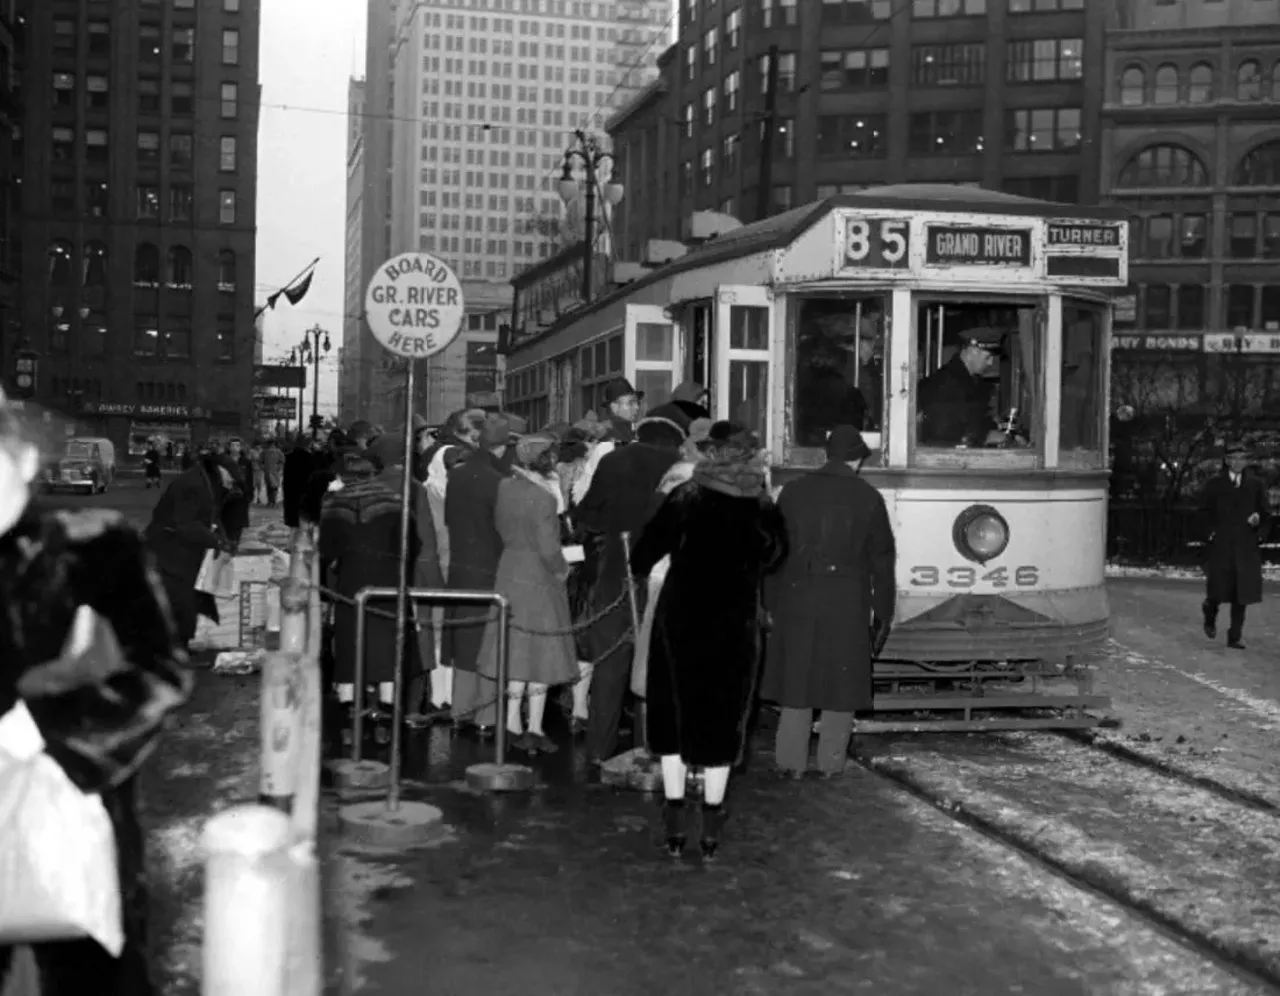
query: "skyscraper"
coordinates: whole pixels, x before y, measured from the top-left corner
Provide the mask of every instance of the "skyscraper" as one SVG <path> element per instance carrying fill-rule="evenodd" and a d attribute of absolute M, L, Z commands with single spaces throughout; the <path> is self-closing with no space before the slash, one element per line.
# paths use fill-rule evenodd
<path fill-rule="evenodd" d="M 252 430 L 252 370 L 257 350 L 254 330 L 259 0 L 103 0 L 90 4 L 61 0 L 27 4 L 24 29 L 23 90 L 40 98 L 26 101 L 23 113 L 22 317 L 19 329 L 5 329 L 5 356 L 22 347 L 40 354 L 35 400 L 75 419 L 81 431 L 112 438 L 119 452 L 138 454 L 155 435 L 179 443 Z"/>

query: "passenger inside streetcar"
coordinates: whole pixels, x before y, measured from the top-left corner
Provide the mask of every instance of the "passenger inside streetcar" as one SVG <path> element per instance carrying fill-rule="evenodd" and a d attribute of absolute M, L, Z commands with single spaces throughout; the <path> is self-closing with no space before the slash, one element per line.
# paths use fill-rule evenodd
<path fill-rule="evenodd" d="M 1030 446 L 1029 413 L 1035 412 L 1035 308 L 926 304 L 919 305 L 918 326 L 920 368 L 931 371 L 917 386 L 917 440 L 921 446 L 967 448 L 1024 448 Z"/>
<path fill-rule="evenodd" d="M 805 300 L 800 312 L 796 372 L 795 410 L 797 444 L 803 446 L 822 446 L 835 425 L 854 425 L 863 431 L 880 432 L 883 412 L 883 303 L 880 297 Z"/>

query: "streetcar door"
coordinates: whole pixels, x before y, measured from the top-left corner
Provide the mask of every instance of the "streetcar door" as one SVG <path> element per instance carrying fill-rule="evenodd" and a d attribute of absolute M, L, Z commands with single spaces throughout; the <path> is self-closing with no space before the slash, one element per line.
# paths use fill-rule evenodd
<path fill-rule="evenodd" d="M 630 304 L 626 306 L 625 330 L 626 374 L 635 388 L 644 393 L 644 409 L 651 409 L 669 400 L 676 385 L 680 370 L 679 346 L 676 326 L 662 305 Z"/>
<path fill-rule="evenodd" d="M 770 288 L 752 285 L 719 287 L 716 296 L 714 355 L 716 360 L 714 382 L 711 386 L 714 417 L 721 420 L 729 419 L 740 423 L 756 432 L 762 447 L 772 448 L 771 388 L 770 365 L 773 344 L 774 302 Z"/>
<path fill-rule="evenodd" d="M 714 304 L 708 301 L 701 301 L 688 306 L 682 335 L 684 380 L 692 381 L 710 389 L 715 378 L 715 355 L 713 326 Z"/>

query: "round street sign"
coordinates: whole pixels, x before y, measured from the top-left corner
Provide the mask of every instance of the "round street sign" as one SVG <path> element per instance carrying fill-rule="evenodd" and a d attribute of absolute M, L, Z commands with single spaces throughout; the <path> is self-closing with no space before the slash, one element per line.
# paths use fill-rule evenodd
<path fill-rule="evenodd" d="M 378 267 L 367 287 L 365 311 L 370 330 L 381 345 L 391 353 L 409 359 L 425 359 L 442 351 L 452 343 L 461 330 L 464 314 L 464 301 L 461 285 L 453 271 L 439 258 L 424 252 L 407 252 L 388 260 Z"/>

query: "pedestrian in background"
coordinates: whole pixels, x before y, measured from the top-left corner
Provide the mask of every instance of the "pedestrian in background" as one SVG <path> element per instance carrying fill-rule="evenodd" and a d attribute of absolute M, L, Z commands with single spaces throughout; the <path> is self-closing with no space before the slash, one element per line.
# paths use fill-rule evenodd
<path fill-rule="evenodd" d="M 715 857 L 725 817 L 723 806 L 732 767 L 741 761 L 759 673 L 763 634 L 762 583 L 786 557 L 786 527 L 768 492 L 763 463 L 757 457 L 758 444 L 752 433 L 736 423 L 718 422 L 711 429 L 714 452 L 696 466 L 690 481 L 673 489 L 640 534 L 629 560 L 634 576 L 645 579 L 662 557 L 671 557 L 654 618 L 647 682 L 647 728 L 649 749 L 660 757 L 664 792 L 663 825 L 669 854 L 682 854 L 686 839 L 685 798 L 688 767 L 703 767 L 701 850 L 705 860 Z"/>
<path fill-rule="evenodd" d="M 282 487 L 283 520 L 286 526 L 297 529 L 300 523 L 300 514 L 303 496 L 307 483 L 316 467 L 316 460 L 312 453 L 310 439 L 300 434 L 294 441 L 293 445 L 283 462 Z"/>
<path fill-rule="evenodd" d="M 787 528 L 789 557 L 780 571 L 766 582 L 765 598 L 772 620 L 760 696 L 782 706 L 775 742 L 775 761 L 779 771 L 797 778 L 807 770 L 814 710 L 820 711 L 817 767 L 824 776 L 843 772 L 855 713 L 872 708 L 872 664 L 888 635 L 896 607 L 895 542 L 885 503 L 879 492 L 858 475 L 869 449 L 854 426 L 836 426 L 826 444 L 826 464 L 783 486 L 777 502 Z"/>
<path fill-rule="evenodd" d="M 285 456 L 272 438 L 267 443 L 263 451 L 262 462 L 267 507 L 275 507 L 277 503 L 277 497 L 280 488 Z"/>
<path fill-rule="evenodd" d="M 1229 648 L 1244 649 L 1243 632 L 1247 606 L 1261 603 L 1262 597 L 1262 562 L 1260 545 L 1269 534 L 1271 518 L 1266 487 L 1248 469 L 1248 450 L 1239 444 L 1226 447 L 1222 472 L 1209 482 L 1201 496 L 1200 507 L 1208 528 L 1208 557 L 1206 565 L 1206 597 L 1202 605 L 1204 632 L 1209 639 L 1216 639 L 1218 610 L 1222 603 L 1230 604 L 1230 619 L 1227 637 Z"/>

